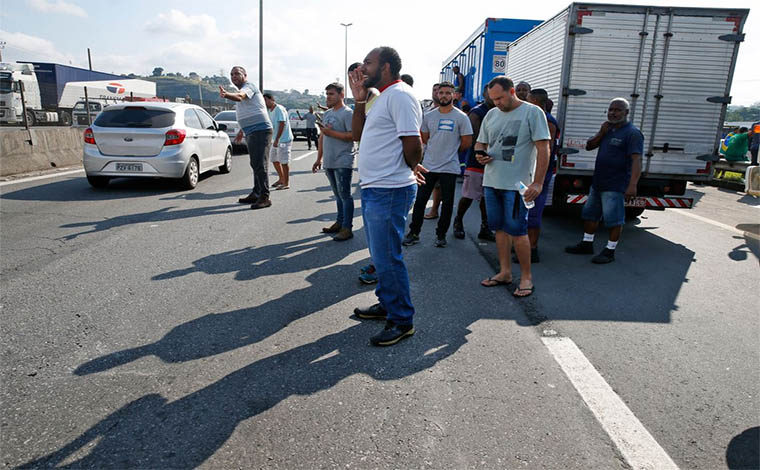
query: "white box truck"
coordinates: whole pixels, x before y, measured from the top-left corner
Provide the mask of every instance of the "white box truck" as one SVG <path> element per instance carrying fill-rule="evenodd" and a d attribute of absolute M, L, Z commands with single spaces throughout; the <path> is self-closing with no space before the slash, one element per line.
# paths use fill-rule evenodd
<path fill-rule="evenodd" d="M 557 172 L 553 182 L 553 206 L 585 203 L 595 163 L 596 151 L 585 151 L 586 141 L 594 135 L 605 120 L 608 103 L 614 97 L 625 97 L 631 104 L 629 119 L 642 131 L 645 138 L 638 197 L 628 208 L 629 215 L 638 215 L 645 209 L 690 208 L 693 200 L 683 197 L 687 181 L 707 181 L 711 176 L 711 162 L 717 161 L 722 126 L 727 106 L 731 101 L 730 90 L 739 47 L 744 38 L 743 28 L 749 9 L 641 6 L 575 3 L 510 44 L 505 73 L 515 81 L 527 81 L 534 88 L 545 88 L 555 104 L 554 111 L 562 131 L 562 144 L 558 153 Z"/>

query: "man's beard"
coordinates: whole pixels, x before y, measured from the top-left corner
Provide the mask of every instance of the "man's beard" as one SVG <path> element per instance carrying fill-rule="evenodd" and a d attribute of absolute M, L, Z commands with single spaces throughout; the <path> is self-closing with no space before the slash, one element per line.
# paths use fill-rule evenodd
<path fill-rule="evenodd" d="M 449 101 L 439 99 L 438 104 L 442 107 L 443 107 L 447 106 L 451 104 L 453 100 L 447 100 Z"/>
<path fill-rule="evenodd" d="M 379 68 L 374 76 L 368 76 L 364 83 L 365 88 L 370 88 L 375 87 L 375 89 L 382 79 L 382 77 L 380 69 Z"/>

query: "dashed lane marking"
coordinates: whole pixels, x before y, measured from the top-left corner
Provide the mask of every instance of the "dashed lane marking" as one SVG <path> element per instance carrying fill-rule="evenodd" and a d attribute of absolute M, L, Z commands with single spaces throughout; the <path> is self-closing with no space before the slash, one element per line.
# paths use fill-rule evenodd
<path fill-rule="evenodd" d="M 542 337 L 542 340 L 601 425 L 610 437 L 630 466 L 636 470 L 658 470 L 679 469 L 675 463 L 603 378 L 571 339 L 564 337 Z"/>
<path fill-rule="evenodd" d="M 316 151 L 312 151 L 298 157 L 291 159 L 294 161 L 298 161 L 308 157 L 318 152 Z"/>

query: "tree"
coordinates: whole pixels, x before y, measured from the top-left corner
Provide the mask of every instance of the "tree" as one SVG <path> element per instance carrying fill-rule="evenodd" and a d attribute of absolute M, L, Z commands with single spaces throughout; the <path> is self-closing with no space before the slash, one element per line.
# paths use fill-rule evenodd
<path fill-rule="evenodd" d="M 190 72 L 188 76 L 191 80 L 199 80 L 200 78 L 200 76 L 195 72 Z"/>
<path fill-rule="evenodd" d="M 305 95 L 309 95 L 309 89 L 305 89 L 303 93 Z"/>
<path fill-rule="evenodd" d="M 180 78 L 184 78 L 184 77 L 181 72 L 177 72 L 176 71 L 175 76 Z"/>
<path fill-rule="evenodd" d="M 163 75 L 164 69 L 161 67 L 156 67 L 153 69 L 152 76 L 156 77 L 161 76 Z"/>
<path fill-rule="evenodd" d="M 127 78 L 132 79 L 134 79 L 138 77 L 133 73 L 131 73 L 127 75 Z"/>

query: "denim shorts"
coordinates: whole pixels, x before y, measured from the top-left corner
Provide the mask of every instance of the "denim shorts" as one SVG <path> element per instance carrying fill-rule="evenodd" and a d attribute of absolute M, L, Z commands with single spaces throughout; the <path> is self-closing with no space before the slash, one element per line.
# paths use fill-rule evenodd
<path fill-rule="evenodd" d="M 520 236 L 527 235 L 528 223 L 528 211 L 523 202 L 522 198 L 516 190 L 503 190 L 490 187 L 484 187 L 484 194 L 489 228 L 496 231 L 502 231 L 512 236 Z"/>
<path fill-rule="evenodd" d="M 587 201 L 584 205 L 582 212 L 582 220 L 598 221 L 603 218 L 605 227 L 613 227 L 625 225 L 625 205 L 624 193 L 613 191 L 597 191 L 592 186 L 589 193 Z"/>

